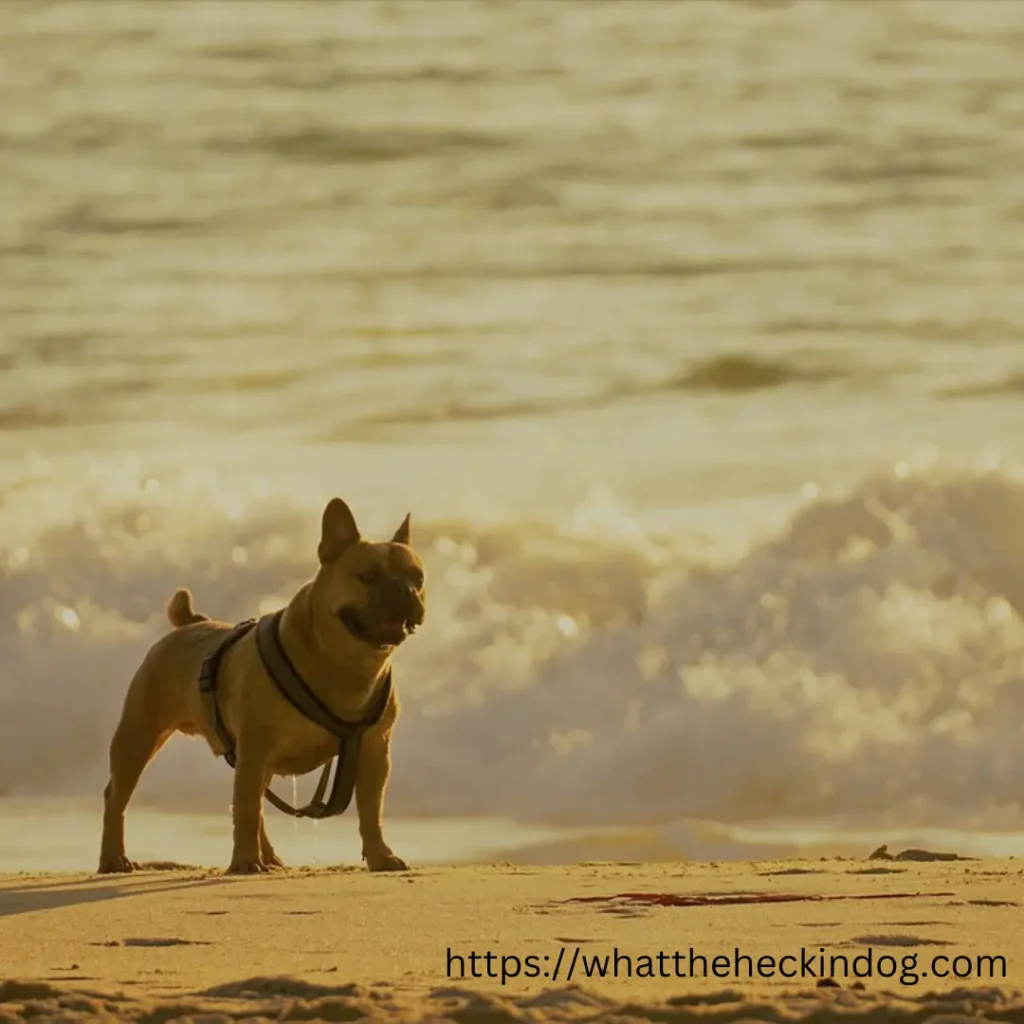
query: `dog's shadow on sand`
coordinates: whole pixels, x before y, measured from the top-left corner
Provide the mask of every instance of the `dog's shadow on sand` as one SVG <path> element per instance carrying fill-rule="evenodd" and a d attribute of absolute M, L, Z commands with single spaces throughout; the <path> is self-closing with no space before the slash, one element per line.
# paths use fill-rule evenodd
<path fill-rule="evenodd" d="M 193 873 L 183 878 L 179 872 L 170 877 L 157 874 L 157 869 L 149 869 L 135 874 L 119 876 L 99 875 L 67 881 L 33 883 L 27 879 L 25 884 L 0 888 L 0 917 L 54 909 L 108 900 L 210 886 L 230 884 L 234 879 L 219 873 Z"/>

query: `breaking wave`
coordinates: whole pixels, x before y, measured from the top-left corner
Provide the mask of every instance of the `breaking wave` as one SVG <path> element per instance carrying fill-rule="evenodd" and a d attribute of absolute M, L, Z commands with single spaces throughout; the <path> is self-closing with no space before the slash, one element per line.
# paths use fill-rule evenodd
<path fill-rule="evenodd" d="M 550 823 L 623 824 L 696 817 L 735 822 L 790 818 L 969 827 L 1020 826 L 1024 774 L 1024 482 L 1006 469 L 972 470 L 898 464 L 841 497 L 808 497 L 777 536 L 756 541 L 728 563 L 706 561 L 688 537 L 649 537 L 609 506 L 584 508 L 570 525 L 417 523 L 415 541 L 428 563 L 430 602 L 427 625 L 397 658 L 396 677 L 403 700 L 388 811 L 404 815 L 503 815 Z M 128 474 L 115 492 L 83 489 L 73 495 L 52 473 L 38 472 L 8 486 L 0 504 L 0 642 L 6 670 L 0 685 L 0 794 L 97 794 L 105 781 L 106 749 L 130 675 L 149 644 L 166 629 L 162 606 L 176 585 L 189 584 L 202 611 L 229 621 L 280 605 L 313 570 L 318 509 L 297 507 L 256 490 L 217 502 L 213 485 Z M 138 799 L 160 807 L 223 808 L 230 799 L 230 772 L 201 742 L 176 739 L 146 772 Z"/>

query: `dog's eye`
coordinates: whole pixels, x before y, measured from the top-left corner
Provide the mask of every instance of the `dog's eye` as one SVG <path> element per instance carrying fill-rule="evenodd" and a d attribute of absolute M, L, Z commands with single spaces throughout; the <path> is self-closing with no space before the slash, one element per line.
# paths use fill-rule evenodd
<path fill-rule="evenodd" d="M 363 584 L 370 586 L 380 581 L 381 577 L 381 573 L 376 570 L 368 570 L 357 577 Z"/>

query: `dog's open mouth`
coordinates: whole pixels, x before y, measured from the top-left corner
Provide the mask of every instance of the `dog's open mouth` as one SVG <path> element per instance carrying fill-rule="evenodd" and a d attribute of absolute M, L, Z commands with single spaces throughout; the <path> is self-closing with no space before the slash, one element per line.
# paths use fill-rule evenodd
<path fill-rule="evenodd" d="M 344 626 L 356 637 L 371 646 L 381 649 L 398 645 L 416 630 L 416 623 L 410 620 L 399 620 L 379 622 L 371 626 L 365 623 L 354 609 L 341 609 L 338 613 L 338 617 Z"/>

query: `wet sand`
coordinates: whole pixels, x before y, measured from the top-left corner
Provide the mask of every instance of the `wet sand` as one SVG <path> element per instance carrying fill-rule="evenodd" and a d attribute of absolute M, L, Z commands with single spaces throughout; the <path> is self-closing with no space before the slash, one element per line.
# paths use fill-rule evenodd
<path fill-rule="evenodd" d="M 1003 1020 L 1019 1019 L 1024 1010 L 1016 995 L 1024 962 L 1024 934 L 1015 926 L 1024 889 L 1022 862 L 1013 859 L 922 863 L 874 860 L 834 859 L 713 864 L 429 867 L 394 875 L 373 875 L 359 868 L 295 869 L 252 878 L 229 878 L 209 869 L 146 870 L 131 876 L 100 879 L 86 874 L 0 875 L 0 948 L 3 952 L 0 1019 L 218 1019 L 441 1020 L 470 1021 L 777 1020 L 783 1015 L 877 1019 L 881 1010 L 926 1020 L 948 1013 Z M 618 976 L 596 977 L 593 958 L 613 957 L 620 952 Z M 776 977 L 752 977 L 736 950 L 769 972 L 774 957 Z M 688 978 L 690 950 L 709 965 Z M 964 978 L 935 976 L 956 959 Z M 803 951 L 811 958 L 814 975 L 798 975 Z M 831 972 L 838 984 L 822 986 L 820 976 Z M 472 977 L 472 952 L 479 954 L 477 977 Z"/>

